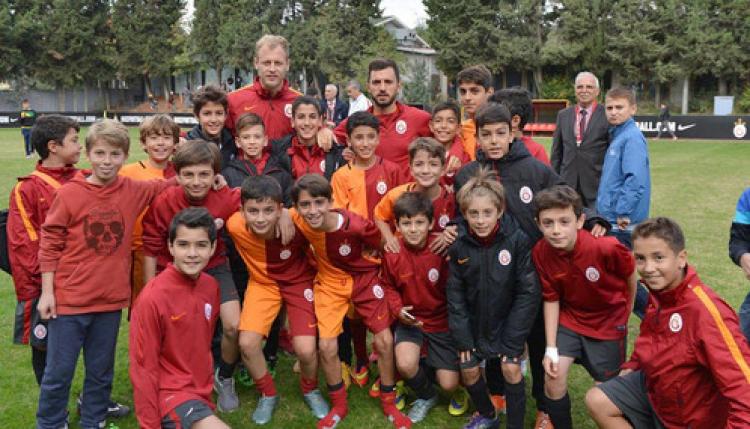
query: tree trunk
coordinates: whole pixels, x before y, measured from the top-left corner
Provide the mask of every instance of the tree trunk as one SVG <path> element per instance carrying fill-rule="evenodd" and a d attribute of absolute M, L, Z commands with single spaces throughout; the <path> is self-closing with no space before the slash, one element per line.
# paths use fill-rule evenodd
<path fill-rule="evenodd" d="M 684 115 L 688 114 L 688 103 L 690 79 L 690 75 L 686 75 L 683 79 L 682 103 L 681 109 L 681 113 Z"/>
<path fill-rule="evenodd" d="M 620 74 L 618 70 L 613 70 L 611 76 L 611 86 L 612 88 L 620 86 Z"/>
<path fill-rule="evenodd" d="M 540 97 L 541 92 L 542 94 L 543 80 L 543 71 L 541 66 L 537 66 L 534 70 L 533 72 L 535 89 L 536 89 L 536 97 Z"/>
<path fill-rule="evenodd" d="M 723 76 L 719 76 L 718 81 L 718 95 L 726 95 L 727 93 L 727 83 L 728 85 L 727 79 Z"/>
<path fill-rule="evenodd" d="M 217 62 L 215 66 L 217 81 L 218 86 L 221 87 L 223 82 L 222 80 L 223 64 L 224 63 L 218 62 Z"/>
<path fill-rule="evenodd" d="M 61 112 L 65 111 L 65 91 L 63 87 L 59 85 L 57 87 L 57 95 L 58 111 Z"/>
<path fill-rule="evenodd" d="M 144 73 L 143 75 L 144 83 L 146 88 L 147 96 L 150 97 L 154 97 L 156 96 L 153 91 L 149 75 L 148 73 Z"/>
<path fill-rule="evenodd" d="M 654 83 L 655 91 L 655 106 L 657 109 L 660 108 L 661 102 L 661 83 L 657 81 L 657 82 Z"/>
<path fill-rule="evenodd" d="M 528 75 L 527 70 L 522 70 L 521 73 L 521 87 L 525 89 L 528 89 L 529 85 L 528 84 Z"/>

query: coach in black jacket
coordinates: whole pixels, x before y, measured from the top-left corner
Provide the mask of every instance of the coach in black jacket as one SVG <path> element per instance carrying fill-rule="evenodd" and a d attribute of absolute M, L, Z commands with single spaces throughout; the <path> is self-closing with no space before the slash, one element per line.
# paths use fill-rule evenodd
<path fill-rule="evenodd" d="M 551 152 L 551 163 L 553 168 L 568 184 L 576 189 L 582 197 L 585 206 L 589 208 L 595 208 L 597 195 L 604 157 L 609 144 L 608 123 L 606 119 L 604 106 L 596 103 L 596 99 L 599 94 L 599 86 L 598 79 L 591 72 L 580 72 L 576 78 L 575 83 L 575 89 L 577 104 L 562 110 L 558 113 L 555 131 L 553 137 Z"/>

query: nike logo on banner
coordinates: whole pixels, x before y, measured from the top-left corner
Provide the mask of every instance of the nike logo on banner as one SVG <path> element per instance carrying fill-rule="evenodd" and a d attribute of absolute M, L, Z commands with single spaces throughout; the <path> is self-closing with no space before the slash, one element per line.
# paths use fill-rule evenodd
<path fill-rule="evenodd" d="M 677 128 L 678 131 L 683 131 L 692 128 L 696 126 L 696 124 L 690 124 L 686 125 L 678 125 Z"/>
<path fill-rule="evenodd" d="M 459 264 L 464 264 L 469 261 L 470 257 L 469 259 L 468 257 L 463 259 L 458 259 L 457 262 Z"/>

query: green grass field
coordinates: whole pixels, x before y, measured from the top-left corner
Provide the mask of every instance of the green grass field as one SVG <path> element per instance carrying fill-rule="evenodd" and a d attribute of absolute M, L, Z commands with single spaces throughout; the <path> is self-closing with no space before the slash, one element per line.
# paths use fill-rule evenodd
<path fill-rule="evenodd" d="M 651 169 L 653 182 L 651 214 L 674 217 L 683 227 L 687 236 L 690 262 L 696 266 L 704 281 L 720 293 L 736 309 L 749 288 L 739 269 L 731 263 L 727 255 L 728 232 L 737 198 L 749 181 L 746 173 L 750 156 L 750 145 L 734 142 L 676 141 L 663 140 L 650 142 Z M 2 273 L 0 279 L 0 351 L 0 428 L 30 428 L 34 426 L 38 391 L 31 368 L 29 346 L 12 345 L 12 330 L 15 296 L 10 277 Z M 296 376 L 291 372 L 292 358 L 282 357 L 276 379 L 282 400 L 269 427 L 288 428 L 312 428 L 315 423 L 302 401 Z M 21 132 L 17 129 L 0 129 L 0 195 L 8 196 L 16 177 L 31 172 L 35 161 L 24 159 Z M 391 427 L 382 416 L 378 401 L 370 399 L 364 390 L 353 387 L 350 391 L 350 414 L 340 428 L 386 428 Z M 128 326 L 124 321 L 120 332 L 116 364 L 113 398 L 132 406 L 132 391 L 128 376 L 127 336 Z M 576 367 L 570 381 L 575 428 L 594 428 L 581 399 L 592 382 L 580 367 Z M 255 390 L 239 387 L 242 404 L 240 411 L 220 416 L 234 428 L 254 427 L 249 418 L 257 397 Z M 460 428 L 467 420 L 449 416 L 446 409 L 447 401 L 444 397 L 440 406 L 433 411 L 428 419 L 415 427 L 432 428 Z M 131 161 L 145 157 L 137 144 L 137 130 L 131 129 L 133 145 Z M 133 416 L 114 422 L 121 428 L 138 428 Z M 82 390 L 82 365 L 79 369 L 72 390 L 72 397 Z M 533 425 L 534 405 L 531 399 L 527 406 L 527 427 Z M 630 344 L 637 333 L 637 320 L 630 319 Z M 76 426 L 77 420 L 73 411 L 72 427 Z M 549 138 L 539 140 L 549 147 Z M 4 196 L 1 207 L 8 207 Z M 74 399 L 68 407 L 75 410 Z"/>

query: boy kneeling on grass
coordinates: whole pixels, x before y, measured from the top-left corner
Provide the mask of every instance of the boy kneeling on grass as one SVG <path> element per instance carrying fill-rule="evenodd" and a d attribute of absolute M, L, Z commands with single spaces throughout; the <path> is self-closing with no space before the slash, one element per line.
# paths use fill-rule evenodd
<path fill-rule="evenodd" d="M 632 237 L 636 266 L 642 282 L 650 289 L 649 302 L 631 359 L 622 366 L 620 375 L 589 390 L 586 396 L 586 405 L 595 422 L 602 428 L 734 428 L 750 428 L 750 348 L 741 333 L 736 314 L 712 289 L 702 283 L 694 268 L 688 265 L 684 234 L 672 219 L 660 217 L 647 220 L 635 227 Z"/>

